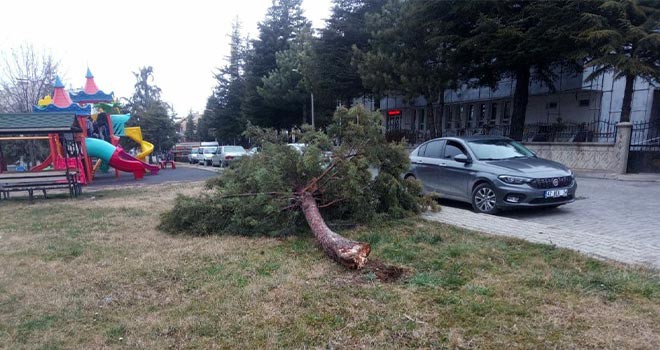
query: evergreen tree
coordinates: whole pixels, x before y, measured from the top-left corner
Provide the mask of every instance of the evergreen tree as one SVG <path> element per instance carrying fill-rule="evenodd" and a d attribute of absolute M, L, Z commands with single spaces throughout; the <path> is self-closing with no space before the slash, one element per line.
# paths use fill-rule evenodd
<path fill-rule="evenodd" d="M 469 84 L 486 85 L 496 89 L 498 81 L 504 78 L 514 78 L 516 83 L 513 99 L 513 109 L 511 131 L 510 137 L 518 140 L 522 139 L 529 93 L 530 81 L 542 82 L 554 90 L 555 69 L 562 64 L 567 68 L 580 69 L 572 60 L 578 47 L 575 39 L 578 34 L 575 25 L 579 17 L 579 2 L 566 0 L 544 1 L 516 0 L 486 1 L 457 1 L 448 4 L 443 2 L 428 2 L 430 11 L 438 16 L 436 22 L 428 22 L 429 28 L 441 28 L 445 32 L 436 34 L 442 39 L 448 34 L 455 38 L 457 45 L 451 49 L 451 56 L 456 65 L 461 66 L 462 79 Z"/>
<path fill-rule="evenodd" d="M 276 53 L 276 59 L 277 67 L 266 76 L 262 78 L 262 86 L 258 87 L 257 91 L 269 108 L 276 110 L 281 117 L 272 124 L 277 128 L 289 128 L 294 125 L 300 125 L 304 123 L 312 124 L 306 112 L 311 108 L 309 101 L 310 92 L 314 91 L 313 85 L 315 80 L 308 65 L 312 63 L 311 52 L 311 47 L 313 39 L 311 25 L 307 24 L 295 37 L 290 44 L 289 49 Z"/>
<path fill-rule="evenodd" d="M 132 116 L 131 124 L 140 126 L 144 139 L 148 140 L 155 145 L 156 150 L 161 151 L 171 148 L 176 142 L 176 132 L 173 119 L 174 117 L 170 105 L 160 99 L 161 88 L 153 84 L 153 68 L 149 66 L 147 67 L 141 67 L 137 73 L 133 73 L 136 78 L 134 95 L 130 98 L 127 106 Z"/>
<path fill-rule="evenodd" d="M 353 49 L 366 51 L 371 36 L 366 21 L 367 14 L 380 11 L 386 0 L 333 0 L 332 13 L 326 24 L 325 28 L 321 29 L 319 39 L 314 43 L 310 76 L 313 76 L 315 85 L 313 89 L 320 114 L 333 114 L 338 102 L 349 107 L 352 99 L 372 92 L 364 86 L 353 57 Z"/>
<path fill-rule="evenodd" d="M 268 9 L 265 20 L 259 24 L 259 38 L 252 41 L 251 48 L 246 57 L 246 70 L 245 83 L 246 87 L 241 110 L 244 118 L 257 125 L 266 126 L 289 127 L 285 121 L 289 119 L 288 112 L 288 106 L 280 106 L 284 108 L 275 108 L 267 103 L 257 90 L 263 86 L 263 78 L 277 68 L 276 53 L 285 51 L 290 48 L 290 44 L 309 22 L 303 15 L 301 6 L 302 0 L 273 0 L 272 6 Z"/>
<path fill-rule="evenodd" d="M 342 109 L 336 112 L 334 123 L 327 134 L 305 128 L 302 139 L 308 146 L 300 152 L 282 143 L 271 130 L 256 129 L 252 134 L 263 147 L 263 151 L 251 157 L 244 157 L 220 177 L 208 183 L 213 191 L 198 197 L 179 196 L 173 209 L 162 215 L 160 229 L 174 233 L 187 232 L 198 235 L 216 234 L 277 235 L 307 224 L 327 254 L 340 263 L 350 268 L 362 268 L 370 251 L 369 244 L 349 240 L 331 231 L 325 223 L 321 213 L 327 218 L 364 222 L 415 215 L 430 206 L 434 208 L 438 205 L 428 199 L 422 200 L 420 183 L 402 179 L 400 175 L 409 165 L 409 158 L 403 145 L 386 142 L 380 130 L 380 113 L 369 113 L 358 107 L 350 110 Z M 342 136 L 342 144 L 334 150 L 332 159 L 325 163 L 321 153 L 331 145 L 330 139 Z M 370 171 L 370 165 L 380 169 L 375 177 Z"/>
<path fill-rule="evenodd" d="M 606 1 L 592 1 L 579 4 L 584 10 L 581 16 L 583 31 L 580 36 L 587 50 L 580 54 L 588 56 L 586 66 L 594 68 L 587 79 L 593 80 L 605 73 L 614 73 L 614 79 L 625 78 L 625 85 L 620 122 L 630 122 L 634 83 L 637 76 L 651 83 L 660 81 L 660 1 L 614 0 Z"/>
<path fill-rule="evenodd" d="M 221 141 L 228 142 L 235 139 L 241 135 L 245 128 L 245 124 L 241 115 L 241 105 L 244 93 L 244 81 L 243 74 L 245 51 L 240 32 L 240 23 L 236 19 L 232 25 L 232 32 L 230 38 L 230 54 L 227 58 L 228 64 L 219 71 L 215 76 L 217 81 L 217 85 L 214 90 L 212 98 L 208 102 L 207 108 L 212 112 L 209 126 L 214 129 L 214 136 Z"/>
<path fill-rule="evenodd" d="M 185 121 L 185 130 L 184 137 L 185 141 L 189 142 L 192 141 L 196 141 L 197 139 L 196 127 L 197 127 L 193 118 L 194 116 L 192 111 L 190 111 Z"/>
<path fill-rule="evenodd" d="M 427 102 L 428 118 L 428 129 L 434 135 L 438 126 L 433 109 L 433 103 L 438 102 L 442 114 L 445 89 L 455 87 L 458 73 L 449 60 L 450 48 L 455 45 L 451 36 L 444 33 L 442 23 L 437 23 L 444 16 L 450 3 L 442 2 L 390 2 L 380 12 L 370 16 L 368 27 L 372 35 L 368 52 L 363 52 L 356 49 L 356 57 L 359 63 L 359 71 L 364 83 L 378 93 L 401 93 L 410 99 L 420 96 L 425 96 Z M 441 120 L 442 115 L 438 115 L 437 121 Z"/>

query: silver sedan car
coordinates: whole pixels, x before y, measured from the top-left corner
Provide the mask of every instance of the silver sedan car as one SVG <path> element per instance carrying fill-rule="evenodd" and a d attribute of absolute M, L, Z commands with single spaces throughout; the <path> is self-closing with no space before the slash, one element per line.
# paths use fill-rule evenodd
<path fill-rule="evenodd" d="M 239 146 L 228 146 L 227 145 L 218 147 L 215 153 L 212 158 L 211 164 L 214 166 L 225 167 L 237 160 L 247 155 L 246 151 L 243 147 Z"/>
<path fill-rule="evenodd" d="M 560 206 L 574 201 L 577 185 L 574 175 L 571 170 L 559 163 L 539 158 L 531 151 L 519 143 L 508 138 L 488 136 L 475 136 L 471 137 L 450 137 L 431 140 L 424 143 L 410 153 L 411 169 L 403 176 L 408 179 L 417 179 L 421 181 L 425 192 L 438 192 L 442 197 L 471 203 L 474 210 L 483 213 L 494 214 L 500 209 L 523 207 Z"/>

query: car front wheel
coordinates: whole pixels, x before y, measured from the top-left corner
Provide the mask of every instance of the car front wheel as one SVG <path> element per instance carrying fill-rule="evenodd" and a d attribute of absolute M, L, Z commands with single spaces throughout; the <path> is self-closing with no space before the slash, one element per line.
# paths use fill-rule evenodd
<path fill-rule="evenodd" d="M 474 190 L 472 194 L 472 204 L 473 208 L 476 212 L 488 214 L 495 214 L 498 210 L 496 205 L 497 199 L 496 192 L 490 184 L 484 183 L 477 186 Z"/>

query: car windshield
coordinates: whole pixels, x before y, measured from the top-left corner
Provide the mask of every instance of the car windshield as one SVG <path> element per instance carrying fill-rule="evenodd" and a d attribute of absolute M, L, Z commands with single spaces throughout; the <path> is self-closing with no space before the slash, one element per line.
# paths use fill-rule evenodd
<path fill-rule="evenodd" d="M 240 146 L 225 146 L 224 148 L 224 152 L 232 152 L 237 153 L 235 152 L 241 153 L 245 152 L 244 148 Z"/>
<path fill-rule="evenodd" d="M 534 157 L 535 154 L 521 144 L 515 141 L 506 139 L 497 139 L 495 140 L 478 140 L 468 141 L 469 146 L 479 160 L 498 160 L 520 158 Z"/>
<path fill-rule="evenodd" d="M 211 148 L 205 148 L 203 152 L 205 154 L 211 154 L 215 153 L 215 152 L 217 149 L 217 147 L 213 147 Z"/>

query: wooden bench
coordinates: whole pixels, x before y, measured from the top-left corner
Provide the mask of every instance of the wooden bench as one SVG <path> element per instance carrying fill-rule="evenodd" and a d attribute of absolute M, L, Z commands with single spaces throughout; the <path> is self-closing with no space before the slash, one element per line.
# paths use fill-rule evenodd
<path fill-rule="evenodd" d="M 77 196 L 83 191 L 78 177 L 78 173 L 74 171 L 46 171 L 42 172 L 8 173 L 0 174 L 0 199 L 8 199 L 10 192 L 17 192 L 28 191 L 29 201 L 33 201 L 35 190 L 43 192 L 45 198 L 47 198 L 47 190 L 54 189 L 69 189 L 69 193 L 72 198 Z"/>

